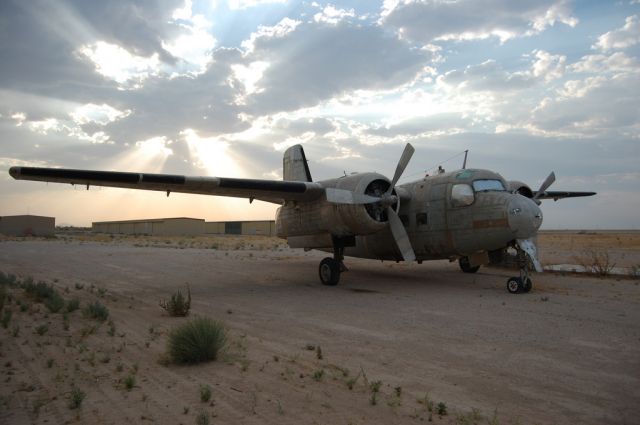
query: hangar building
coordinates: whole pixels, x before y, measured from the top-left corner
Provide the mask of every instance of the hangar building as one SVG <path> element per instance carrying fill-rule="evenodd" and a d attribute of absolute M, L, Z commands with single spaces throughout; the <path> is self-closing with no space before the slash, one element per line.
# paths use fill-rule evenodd
<path fill-rule="evenodd" d="M 9 236 L 52 236 L 55 232 L 55 218 L 51 217 L 31 215 L 19 215 L 15 216 L 6 216 L 0 217 L 0 233 Z"/>
<path fill-rule="evenodd" d="M 210 234 L 258 235 L 275 236 L 275 224 L 274 220 L 253 221 L 206 222 L 202 219 L 180 217 L 178 218 L 146 219 L 134 220 L 96 222 L 92 223 L 92 231 L 98 233 L 121 234 L 138 234 L 172 236 L 194 236 Z"/>
<path fill-rule="evenodd" d="M 185 236 L 204 235 L 205 219 L 201 219 L 182 217 L 176 218 L 145 219 L 137 220 L 114 221 L 92 222 L 92 231 L 99 233 L 124 234 L 139 234 L 152 235 L 175 236 Z"/>
<path fill-rule="evenodd" d="M 241 221 L 205 222 L 205 233 L 210 234 L 222 234 L 255 235 L 274 236 L 276 235 L 275 226 L 275 221 L 271 220 L 265 220 L 261 221 Z"/>

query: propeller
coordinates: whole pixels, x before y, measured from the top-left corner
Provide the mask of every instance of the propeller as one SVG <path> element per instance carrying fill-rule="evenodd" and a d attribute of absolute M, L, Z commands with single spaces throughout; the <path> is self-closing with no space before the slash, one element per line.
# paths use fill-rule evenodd
<path fill-rule="evenodd" d="M 538 190 L 533 198 L 533 201 L 540 206 L 541 202 L 538 198 L 544 195 L 546 190 L 552 185 L 556 178 L 554 172 L 551 172 L 547 177 Z"/>
<path fill-rule="evenodd" d="M 398 215 L 391 206 L 397 203 L 398 197 L 392 194 L 396 184 L 405 170 L 415 150 L 411 144 L 407 144 L 405 147 L 397 166 L 389 187 L 384 194 L 379 197 L 361 194 L 347 190 L 332 188 L 327 188 L 325 191 L 327 200 L 332 203 L 351 204 L 371 204 L 378 203 L 385 207 L 390 226 L 390 229 L 396 243 L 405 261 L 414 261 L 416 258 L 410 240 L 402 222 Z"/>

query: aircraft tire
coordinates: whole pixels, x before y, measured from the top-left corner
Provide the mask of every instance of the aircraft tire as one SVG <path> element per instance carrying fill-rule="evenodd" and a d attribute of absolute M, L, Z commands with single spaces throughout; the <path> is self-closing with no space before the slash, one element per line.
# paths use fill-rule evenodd
<path fill-rule="evenodd" d="M 530 292 L 532 288 L 532 282 L 530 278 L 526 278 L 526 279 L 523 284 L 523 292 L 526 293 Z"/>
<path fill-rule="evenodd" d="M 334 259 L 330 257 L 326 257 L 320 262 L 319 269 L 319 276 L 321 281 L 323 285 L 334 286 L 338 284 L 340 276 L 340 266 L 339 262 Z"/>
<path fill-rule="evenodd" d="M 507 289 L 509 293 L 513 294 L 517 294 L 523 291 L 523 284 L 520 278 L 518 277 L 512 277 L 508 279 L 507 284 Z"/>
<path fill-rule="evenodd" d="M 469 258 L 467 257 L 461 257 L 459 260 L 459 265 L 461 270 L 465 273 L 475 273 L 479 270 L 480 266 L 471 267 L 469 262 Z"/>

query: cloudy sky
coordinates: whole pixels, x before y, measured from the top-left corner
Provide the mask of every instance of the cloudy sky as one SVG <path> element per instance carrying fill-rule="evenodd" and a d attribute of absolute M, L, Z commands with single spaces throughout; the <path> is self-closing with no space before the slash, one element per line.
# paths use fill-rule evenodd
<path fill-rule="evenodd" d="M 22 165 L 276 179 L 281 178 L 282 151 L 294 143 L 303 143 L 315 181 L 357 171 L 377 171 L 391 176 L 405 143 L 411 142 L 417 151 L 401 182 L 417 179 L 441 163 L 447 170 L 461 167 L 461 152 L 469 148 L 469 167 L 487 168 L 537 187 L 552 169 L 558 177 L 553 189 L 598 191 L 597 197 L 544 203 L 545 228 L 640 228 L 640 1 L 490 0 L 357 0 L 334 2 L 279 0 L 156 0 L 88 2 L 83 0 L 3 0 L 0 9 L 0 216 L 26 213 L 57 216 L 57 224 L 89 225 L 91 221 L 155 217 L 188 216 L 212 220 L 273 218 L 275 205 L 225 198 L 97 188 L 88 191 L 66 185 L 13 181 L 6 172 L 11 165 Z"/>

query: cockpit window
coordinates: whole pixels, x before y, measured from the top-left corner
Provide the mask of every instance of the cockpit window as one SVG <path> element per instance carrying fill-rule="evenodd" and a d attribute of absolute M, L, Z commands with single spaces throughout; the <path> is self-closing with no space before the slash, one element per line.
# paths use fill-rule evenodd
<path fill-rule="evenodd" d="M 505 191 L 504 185 L 500 180 L 494 179 L 487 179 L 483 180 L 477 180 L 473 181 L 473 187 L 476 192 L 499 191 Z"/>
<path fill-rule="evenodd" d="M 452 206 L 457 207 L 466 206 L 471 205 L 474 201 L 474 195 L 473 190 L 470 185 L 466 184 L 456 184 L 452 186 L 451 195 L 451 202 Z"/>

